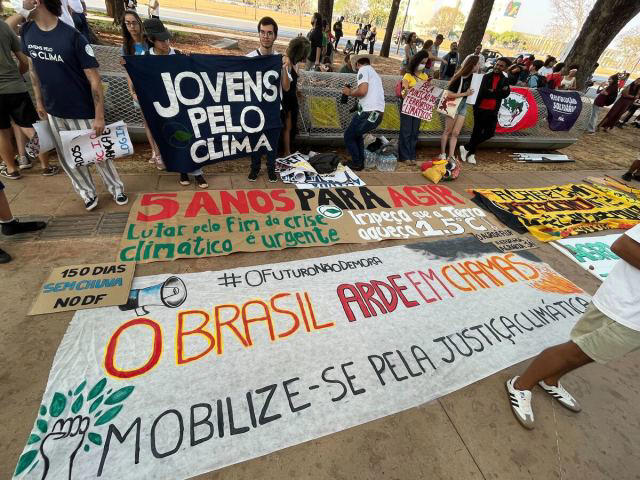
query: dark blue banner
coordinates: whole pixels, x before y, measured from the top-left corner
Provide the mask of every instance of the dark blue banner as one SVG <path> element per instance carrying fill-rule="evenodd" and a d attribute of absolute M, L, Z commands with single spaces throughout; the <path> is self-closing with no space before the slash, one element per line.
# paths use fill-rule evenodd
<path fill-rule="evenodd" d="M 125 67 L 131 78 L 147 123 L 169 171 L 188 173 L 204 165 L 249 155 L 253 152 L 265 153 L 276 149 L 281 127 L 280 110 L 281 96 L 280 89 L 281 55 L 273 55 L 254 58 L 212 55 L 126 56 Z"/>
<path fill-rule="evenodd" d="M 545 89 L 538 90 L 547 109 L 549 128 L 553 131 L 567 131 L 572 128 L 579 116 L 582 109 L 582 102 L 579 92 Z"/>

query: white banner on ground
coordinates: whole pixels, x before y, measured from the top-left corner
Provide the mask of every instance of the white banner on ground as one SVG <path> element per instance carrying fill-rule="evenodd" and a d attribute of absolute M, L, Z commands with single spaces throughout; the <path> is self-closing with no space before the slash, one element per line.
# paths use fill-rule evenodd
<path fill-rule="evenodd" d="M 285 448 L 420 405 L 492 374 L 568 338 L 569 331 L 589 303 L 589 296 L 528 252 L 503 253 L 470 237 L 448 241 L 412 244 L 290 262 L 176 276 L 165 274 L 135 279 L 126 305 L 76 312 L 56 354 L 38 415 L 16 470 L 18 478 L 49 479 L 183 479 Z"/>
<path fill-rule="evenodd" d="M 33 127 L 36 132 L 38 136 L 39 144 L 39 149 L 40 153 L 44 153 L 54 149 L 56 147 L 54 138 L 51 129 L 49 122 L 46 120 L 41 120 L 33 124 Z"/>
<path fill-rule="evenodd" d="M 335 171 L 331 173 L 319 174 L 309 162 L 309 156 L 297 152 L 287 157 L 276 159 L 276 169 L 279 173 L 283 183 L 295 184 L 297 188 L 303 189 L 322 188 L 353 187 L 366 186 L 366 183 L 357 176 L 349 167 L 339 164 Z"/>
<path fill-rule="evenodd" d="M 60 132 L 61 139 L 65 156 L 69 159 L 69 165 L 73 168 L 80 166 L 85 166 L 101 161 L 123 157 L 133 154 L 133 145 L 130 138 L 126 124 L 122 120 L 106 126 L 102 135 L 97 136 L 93 130 L 87 130 L 65 131 Z"/>
<path fill-rule="evenodd" d="M 610 247 L 622 234 L 612 234 L 593 237 L 568 238 L 555 241 L 550 243 L 564 254 L 573 260 L 586 270 L 601 280 L 607 277 L 613 267 L 618 262 L 619 257 L 611 251 Z"/>

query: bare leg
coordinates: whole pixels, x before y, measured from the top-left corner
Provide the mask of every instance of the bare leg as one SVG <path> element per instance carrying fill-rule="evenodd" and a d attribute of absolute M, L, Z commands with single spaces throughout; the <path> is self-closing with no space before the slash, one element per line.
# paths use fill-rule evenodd
<path fill-rule="evenodd" d="M 454 126 L 454 119 L 447 116 L 445 123 L 445 128 L 441 137 L 441 154 L 446 154 L 447 143 L 451 132 Z"/>
<path fill-rule="evenodd" d="M 18 171 L 14 156 L 15 153 L 12 141 L 12 136 L 13 132 L 11 128 L 5 129 L 0 129 L 0 159 L 4 161 L 7 166 L 8 172 L 12 173 Z"/>
<path fill-rule="evenodd" d="M 10 209 L 8 201 L 5 194 L 4 190 L 0 190 L 0 221 L 7 222 L 13 219 L 13 216 Z"/>
<path fill-rule="evenodd" d="M 26 157 L 25 145 L 27 140 L 27 138 L 20 127 L 13 123 L 12 122 L 12 127 L 16 142 L 17 149 L 18 151 L 18 155 L 22 158 Z"/>
<path fill-rule="evenodd" d="M 559 378 L 563 375 L 593 361 L 574 342 L 570 341 L 563 344 L 558 345 L 549 348 L 540 353 L 531 363 L 524 373 L 519 377 L 514 387 L 520 390 L 530 390 L 541 380 L 545 380 L 545 383 L 556 385 Z"/>
<path fill-rule="evenodd" d="M 453 122 L 453 128 L 450 135 L 449 142 L 449 157 L 455 157 L 455 151 L 457 144 L 458 136 L 464 124 L 465 116 L 457 115 Z"/>
<path fill-rule="evenodd" d="M 291 155 L 291 146 L 290 142 L 291 138 L 292 122 L 292 118 L 291 112 L 287 112 L 285 118 L 285 123 L 283 137 L 284 153 L 285 157 Z"/>
<path fill-rule="evenodd" d="M 143 115 L 143 122 L 145 130 L 145 133 L 147 137 L 149 144 L 152 150 L 152 156 L 156 157 L 160 156 L 160 152 L 147 124 L 146 120 Z"/>

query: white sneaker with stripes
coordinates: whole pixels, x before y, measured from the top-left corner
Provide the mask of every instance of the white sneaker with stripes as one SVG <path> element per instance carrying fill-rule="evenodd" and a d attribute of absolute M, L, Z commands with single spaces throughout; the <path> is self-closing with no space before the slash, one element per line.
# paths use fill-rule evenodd
<path fill-rule="evenodd" d="M 530 429 L 534 429 L 534 416 L 531 404 L 532 392 L 528 390 L 519 390 L 514 387 L 515 382 L 520 377 L 516 376 L 507 381 L 505 385 L 507 390 L 512 410 L 516 418 L 524 428 Z"/>
<path fill-rule="evenodd" d="M 557 386 L 547 385 L 543 380 L 537 383 L 542 389 L 557 400 L 561 405 L 570 410 L 574 412 L 581 412 L 581 407 L 577 400 L 568 392 L 564 388 L 559 382 Z"/>

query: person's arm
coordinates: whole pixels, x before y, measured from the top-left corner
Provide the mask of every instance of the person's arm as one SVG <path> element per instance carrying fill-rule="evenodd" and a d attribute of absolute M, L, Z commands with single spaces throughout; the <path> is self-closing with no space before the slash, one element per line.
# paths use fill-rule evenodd
<path fill-rule="evenodd" d="M 627 235 L 623 234 L 611 245 L 611 251 L 623 260 L 638 269 L 640 269 L 640 244 Z"/>
<path fill-rule="evenodd" d="M 101 135 L 105 127 L 104 112 L 104 95 L 101 78 L 97 68 L 91 68 L 87 69 L 83 69 L 91 87 L 91 92 L 94 104 L 95 112 L 95 116 L 92 127 L 97 135 Z"/>
<path fill-rule="evenodd" d="M 283 61 L 281 73 L 281 84 L 283 91 L 289 92 L 290 87 L 290 75 L 289 73 L 291 66 L 290 60 L 288 56 L 283 56 Z"/>
<path fill-rule="evenodd" d="M 31 59 L 29 57 L 29 72 L 34 94 L 36 101 L 36 109 L 39 116 L 43 120 L 47 118 L 47 113 L 45 109 L 42 97 L 41 89 L 41 85 L 37 74 L 34 67 Z"/>
<path fill-rule="evenodd" d="M 81 0 L 82 8 L 83 6 L 83 12 L 82 12 L 85 16 L 87 13 L 87 9 L 86 4 L 84 0 Z"/>
<path fill-rule="evenodd" d="M 367 82 L 363 82 L 355 89 L 350 88 L 348 87 L 344 87 L 342 93 L 349 96 L 358 97 L 364 97 L 368 92 L 368 84 Z"/>
<path fill-rule="evenodd" d="M 27 57 L 24 53 L 19 50 L 14 52 L 18 60 L 19 65 L 18 66 L 20 75 L 22 75 L 29 71 L 29 57 Z"/>
<path fill-rule="evenodd" d="M 411 49 L 410 48 L 410 44 L 407 43 L 404 48 L 405 52 L 405 59 L 407 60 L 407 64 L 410 59 L 410 53 Z"/>

